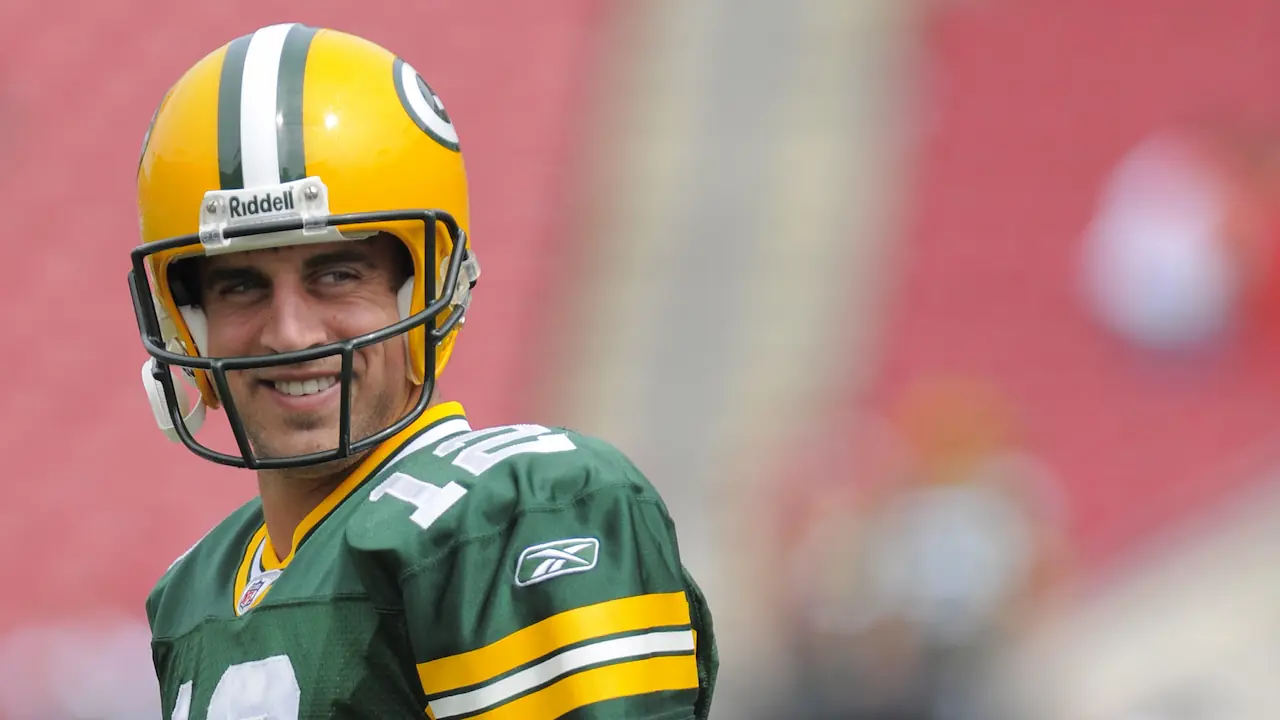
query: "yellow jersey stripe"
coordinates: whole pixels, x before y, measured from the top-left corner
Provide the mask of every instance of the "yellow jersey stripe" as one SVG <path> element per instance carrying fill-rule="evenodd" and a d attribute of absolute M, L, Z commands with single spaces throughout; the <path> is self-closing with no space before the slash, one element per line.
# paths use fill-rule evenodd
<path fill-rule="evenodd" d="M 603 602 L 559 613 L 522 629 L 479 649 L 419 664 L 418 673 L 425 693 L 431 696 L 484 682 L 569 645 L 618 633 L 691 624 L 688 603 L 683 590 L 671 593 L 641 595 Z"/>
<path fill-rule="evenodd" d="M 552 720 L 583 706 L 603 701 L 655 692 L 698 688 L 697 660 L 691 655 L 680 656 L 657 657 L 595 668 L 572 675 L 537 691 L 487 712 L 474 716 L 470 720 Z"/>

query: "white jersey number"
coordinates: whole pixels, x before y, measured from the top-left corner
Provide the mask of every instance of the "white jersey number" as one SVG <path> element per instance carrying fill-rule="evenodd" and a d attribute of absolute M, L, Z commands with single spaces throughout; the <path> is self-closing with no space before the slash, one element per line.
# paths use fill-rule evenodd
<path fill-rule="evenodd" d="M 500 461 L 516 455 L 530 453 L 557 453 L 577 449 L 572 441 L 562 433 L 552 433 L 548 428 L 538 425 L 527 424 L 493 427 L 466 433 L 442 442 L 432 453 L 438 457 L 443 457 L 454 451 L 462 449 L 452 463 L 478 476 Z"/>
<path fill-rule="evenodd" d="M 450 482 L 443 487 L 424 482 L 404 473 L 396 472 L 377 486 L 370 494 L 370 500 L 375 502 L 388 495 L 415 506 L 416 509 L 409 518 L 425 530 L 466 494 L 466 490 L 454 482 Z"/>
<path fill-rule="evenodd" d="M 438 458 L 460 450 L 452 464 L 468 471 L 477 476 L 502 460 L 522 453 L 553 453 L 573 450 L 577 448 L 566 435 L 560 433 L 550 434 L 550 429 L 537 425 L 515 425 L 491 428 L 465 433 L 443 441 L 433 452 Z M 370 494 L 370 500 L 375 502 L 388 495 L 416 507 L 410 519 L 423 529 L 427 529 L 467 493 L 463 487 L 452 481 L 441 487 L 420 480 L 404 473 L 396 472 L 378 485 Z"/>
<path fill-rule="evenodd" d="M 231 720 L 299 720 L 300 690 L 292 664 L 287 656 L 279 655 L 231 666 L 223 673 L 213 692 L 206 717 Z M 180 687 L 171 720 L 189 720 L 192 690 L 192 684 L 189 680 Z"/>

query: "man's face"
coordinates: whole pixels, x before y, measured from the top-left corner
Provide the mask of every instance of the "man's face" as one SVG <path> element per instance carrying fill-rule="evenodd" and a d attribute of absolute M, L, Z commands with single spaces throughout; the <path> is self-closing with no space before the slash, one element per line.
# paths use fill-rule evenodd
<path fill-rule="evenodd" d="M 379 235 L 367 240 L 295 246 L 227 254 L 205 259 L 200 276 L 202 303 L 208 319 L 208 357 L 261 355 L 294 351 L 340 341 L 380 329 L 399 320 L 395 293 L 406 274 L 399 264 L 402 254 L 395 238 Z M 334 449 L 338 445 L 341 356 L 335 355 L 307 363 L 229 372 L 226 379 L 257 456 L 280 457 Z M 408 410 L 415 386 L 408 380 L 403 335 L 392 339 L 357 351 L 353 359 L 353 384 L 351 400 L 351 430 L 353 443 L 394 423 Z"/>

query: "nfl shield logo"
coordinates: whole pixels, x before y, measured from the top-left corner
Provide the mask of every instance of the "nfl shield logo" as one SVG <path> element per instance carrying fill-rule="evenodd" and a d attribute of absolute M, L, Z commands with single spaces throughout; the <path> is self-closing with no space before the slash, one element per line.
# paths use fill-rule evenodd
<path fill-rule="evenodd" d="M 254 606 L 256 601 L 279 576 L 282 571 L 278 569 L 264 572 L 255 577 L 248 583 L 237 604 L 237 614 L 243 614 Z"/>

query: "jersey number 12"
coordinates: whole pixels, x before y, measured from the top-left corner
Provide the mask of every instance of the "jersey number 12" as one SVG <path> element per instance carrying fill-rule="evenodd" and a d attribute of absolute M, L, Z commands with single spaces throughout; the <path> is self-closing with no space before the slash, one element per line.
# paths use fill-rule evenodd
<path fill-rule="evenodd" d="M 478 476 L 502 460 L 515 455 L 529 453 L 555 453 L 573 450 L 577 448 L 566 435 L 559 433 L 551 434 L 548 428 L 537 425 L 512 425 L 485 429 L 466 433 L 443 441 L 433 452 L 438 458 L 460 450 L 452 464 Z M 410 519 L 425 530 L 467 493 L 463 487 L 452 481 L 441 487 L 420 480 L 404 473 L 396 472 L 377 486 L 370 494 L 370 501 L 377 501 L 387 495 L 416 506 Z"/>

